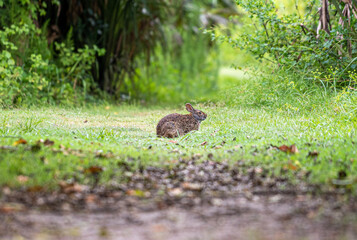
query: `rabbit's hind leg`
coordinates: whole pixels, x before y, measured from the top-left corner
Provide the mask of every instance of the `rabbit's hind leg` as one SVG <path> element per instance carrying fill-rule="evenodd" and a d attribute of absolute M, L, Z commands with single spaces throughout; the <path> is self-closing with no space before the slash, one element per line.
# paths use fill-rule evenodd
<path fill-rule="evenodd" d="M 171 121 L 172 122 L 166 122 L 162 127 L 164 134 L 163 132 L 163 137 L 169 138 L 173 138 L 177 137 L 182 134 L 181 133 L 178 128 L 177 129 L 176 123 Z"/>

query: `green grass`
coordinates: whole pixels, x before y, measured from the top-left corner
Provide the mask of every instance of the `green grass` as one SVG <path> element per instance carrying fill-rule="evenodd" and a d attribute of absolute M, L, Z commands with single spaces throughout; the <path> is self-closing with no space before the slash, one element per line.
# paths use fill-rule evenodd
<path fill-rule="evenodd" d="M 315 86 L 308 86 L 297 81 L 291 84 L 291 80 L 274 83 L 275 79 L 260 81 L 245 78 L 232 87 L 222 91 L 221 100 L 214 103 L 203 103 L 193 106 L 206 112 L 209 116 L 201 125 L 200 130 L 174 140 L 157 138 L 155 132 L 157 122 L 165 115 L 174 112 L 185 113 L 184 107 L 177 109 L 158 107 L 145 108 L 138 106 L 96 106 L 76 109 L 51 107 L 26 109 L 4 110 L 0 112 L 0 146 L 7 146 L 0 150 L 0 184 L 12 187 L 40 185 L 52 189 L 62 180 L 93 184 L 98 178 L 87 169 L 93 166 L 102 166 L 99 182 L 107 186 L 115 185 L 126 180 L 127 171 L 141 167 L 152 166 L 169 167 L 180 159 L 188 160 L 194 156 L 202 160 L 225 161 L 232 165 L 239 164 L 244 172 L 247 166 L 261 167 L 272 177 L 284 176 L 289 178 L 294 183 L 304 182 L 319 185 L 326 190 L 343 187 L 355 191 L 357 182 L 357 155 L 356 116 L 355 112 L 357 99 L 354 92 L 343 91 L 327 93 Z M 272 147 L 296 144 L 299 154 L 288 154 Z M 52 146 L 44 146 L 36 147 L 36 142 L 41 139 L 50 139 L 56 143 Z M 21 137 L 29 142 L 24 145 L 12 146 Z M 17 176 L 26 176 L 28 180 L 23 182 Z M 317 152 L 318 156 L 311 156 L 311 152 Z M 200 145 L 206 140 L 206 145 Z"/>

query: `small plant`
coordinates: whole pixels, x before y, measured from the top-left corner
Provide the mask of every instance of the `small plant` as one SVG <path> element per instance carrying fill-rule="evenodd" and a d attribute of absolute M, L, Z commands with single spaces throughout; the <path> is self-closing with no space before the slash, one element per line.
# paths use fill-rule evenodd
<path fill-rule="evenodd" d="M 37 119 L 33 117 L 31 117 L 27 119 L 23 122 L 20 122 L 18 127 L 20 128 L 20 132 L 23 133 L 29 133 L 35 131 L 37 129 L 38 125 L 42 123 L 43 121 L 43 119 Z"/>
<path fill-rule="evenodd" d="M 8 134 L 9 130 L 8 121 L 9 123 L 9 118 L 6 114 L 5 117 L 4 115 L 0 121 L 0 135 L 3 135 L 4 136 Z"/>

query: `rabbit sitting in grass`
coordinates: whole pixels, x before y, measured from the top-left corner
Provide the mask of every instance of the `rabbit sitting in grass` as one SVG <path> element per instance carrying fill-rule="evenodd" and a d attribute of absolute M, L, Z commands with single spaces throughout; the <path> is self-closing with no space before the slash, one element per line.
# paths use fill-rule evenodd
<path fill-rule="evenodd" d="M 194 109 L 190 103 L 186 103 L 186 110 L 191 113 L 185 115 L 174 113 L 166 116 L 160 120 L 156 128 L 157 136 L 161 137 L 172 138 L 185 135 L 189 132 L 194 130 L 198 130 L 201 122 L 206 119 L 207 115 L 203 112 L 199 110 Z"/>

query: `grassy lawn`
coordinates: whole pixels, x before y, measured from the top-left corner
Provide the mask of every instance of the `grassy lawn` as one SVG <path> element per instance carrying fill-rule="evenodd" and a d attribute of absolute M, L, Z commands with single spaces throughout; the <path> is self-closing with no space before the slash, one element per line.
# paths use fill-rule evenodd
<path fill-rule="evenodd" d="M 341 114 L 321 108 L 310 111 L 306 110 L 292 113 L 288 110 L 278 111 L 271 108 L 259 108 L 246 105 L 231 105 L 205 103 L 192 105 L 208 114 L 208 118 L 201 124 L 200 130 L 176 139 L 164 139 L 155 137 L 156 123 L 165 115 L 174 112 L 185 113 L 184 106 L 178 109 L 155 107 L 146 108 L 135 106 L 98 106 L 78 109 L 58 108 L 54 107 L 10 110 L 1 110 L 0 115 L 0 185 L 12 187 L 29 186 L 43 186 L 47 189 L 55 189 L 60 181 L 65 180 L 90 185 L 98 182 L 109 187 L 125 180 L 131 170 L 148 166 L 170 167 L 180 159 L 187 160 L 194 158 L 198 161 L 210 160 L 227 162 L 232 166 L 239 166 L 244 172 L 250 167 L 260 167 L 265 175 L 272 177 L 286 177 L 296 184 L 301 182 L 317 184 L 325 190 L 329 190 L 342 187 L 355 192 L 357 179 L 357 137 L 355 133 L 356 121 Z M 277 149 L 283 145 L 290 146 L 296 144 L 298 152 L 289 153 Z M 25 139 L 27 144 L 16 144 L 20 138 Z M 43 143 L 39 139 L 55 141 L 53 145 L 49 142 Z"/>

